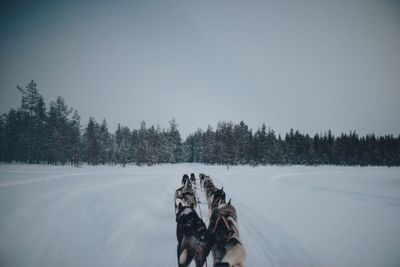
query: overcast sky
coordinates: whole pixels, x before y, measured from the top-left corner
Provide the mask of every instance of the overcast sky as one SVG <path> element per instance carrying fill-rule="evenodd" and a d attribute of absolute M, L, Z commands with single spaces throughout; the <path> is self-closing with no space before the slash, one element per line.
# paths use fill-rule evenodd
<path fill-rule="evenodd" d="M 91 4 L 87 1 L 0 1 L 0 113 L 19 105 L 20 97 L 15 85 L 25 86 L 34 79 L 47 104 L 59 95 L 64 97 L 67 104 L 80 112 L 84 124 L 90 115 L 100 121 L 105 117 L 112 131 L 120 123 L 137 129 L 141 120 L 166 127 L 170 118 L 175 117 L 183 137 L 200 127 L 204 129 L 210 124 L 215 127 L 220 120 L 245 121 L 254 130 L 264 122 L 278 132 L 285 133 L 291 128 L 312 134 L 332 129 L 335 134 L 356 129 L 362 135 L 372 132 L 379 134 L 391 133 L 400 134 L 400 1 L 379 0 L 375 1 L 226 1 L 208 1 L 95 1 Z"/>

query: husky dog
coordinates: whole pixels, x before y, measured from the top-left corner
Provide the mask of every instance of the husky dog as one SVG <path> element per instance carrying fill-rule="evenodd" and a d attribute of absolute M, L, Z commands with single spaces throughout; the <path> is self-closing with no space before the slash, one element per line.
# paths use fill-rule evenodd
<path fill-rule="evenodd" d="M 221 204 L 224 204 L 225 202 L 226 195 L 223 189 L 223 187 L 220 189 L 218 189 L 214 190 L 210 197 L 210 201 L 209 206 L 210 210 L 211 210 L 217 207 Z"/>
<path fill-rule="evenodd" d="M 213 182 L 209 176 L 206 176 L 204 179 L 203 184 L 204 190 L 206 194 L 207 198 L 209 194 L 211 194 L 212 191 L 216 189 L 216 188 Z"/>
<path fill-rule="evenodd" d="M 182 178 L 182 186 L 175 191 L 175 199 L 181 197 L 182 191 L 185 186 L 187 187 L 191 187 L 192 186 L 190 182 L 189 178 L 187 174 L 184 174 Z"/>
<path fill-rule="evenodd" d="M 212 187 L 214 185 L 212 180 L 211 177 L 208 176 L 204 176 L 203 181 L 203 186 L 205 191 L 206 191 L 208 187 Z"/>
<path fill-rule="evenodd" d="M 203 188 L 203 186 L 205 175 L 202 173 L 199 174 L 200 182 L 200 187 Z"/>
<path fill-rule="evenodd" d="M 205 189 L 205 193 L 209 209 L 211 209 L 212 198 L 213 194 L 219 189 L 211 182 L 209 183 L 207 183 L 207 185 Z"/>
<path fill-rule="evenodd" d="M 196 208 L 197 203 L 196 202 L 196 195 L 195 191 L 192 186 L 190 182 L 191 181 L 187 181 L 185 185 L 182 190 L 182 197 L 186 202 L 187 204 L 193 208 Z"/>
<path fill-rule="evenodd" d="M 195 192 L 190 183 L 189 179 L 187 179 L 185 185 L 179 188 L 175 191 L 175 196 L 174 200 L 175 206 L 175 213 L 177 217 L 177 215 L 179 210 L 178 209 L 180 203 L 183 207 L 190 207 L 194 209 L 196 208 L 197 204 L 196 199 Z"/>
<path fill-rule="evenodd" d="M 181 184 L 184 185 L 187 183 L 185 182 L 189 180 L 189 176 L 186 174 L 184 174 L 182 178 L 182 180 Z"/>
<path fill-rule="evenodd" d="M 202 267 L 205 262 L 208 255 L 210 251 L 210 236 L 207 228 L 204 223 L 193 208 L 189 207 L 183 207 L 181 203 L 178 205 L 177 222 L 177 234 L 178 244 L 177 249 L 178 267 L 185 267 L 189 265 L 194 257 L 196 267 Z"/>
<path fill-rule="evenodd" d="M 192 173 L 190 175 L 190 181 L 194 184 L 196 184 L 196 180 L 195 175 L 196 174 Z"/>
<path fill-rule="evenodd" d="M 212 236 L 212 246 L 211 248 L 214 260 L 214 266 L 243 267 L 246 254 L 244 247 L 240 240 L 237 222 L 237 214 L 235 208 L 231 204 L 230 199 L 229 202 L 220 205 L 212 210 L 209 226 L 208 230 Z"/>

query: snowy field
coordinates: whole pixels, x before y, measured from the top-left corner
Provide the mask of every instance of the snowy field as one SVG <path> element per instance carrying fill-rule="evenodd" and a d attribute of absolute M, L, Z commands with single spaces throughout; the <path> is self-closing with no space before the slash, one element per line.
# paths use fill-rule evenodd
<path fill-rule="evenodd" d="M 149 167 L 95 167 L 85 166 L 80 168 L 19 165 L 0 165 L 0 266 L 76 267 L 107 266 L 177 266 L 173 192 L 179 186 L 182 173 L 203 172 L 212 176 L 217 186 L 224 186 L 228 198 L 237 209 L 242 240 L 247 250 L 247 266 L 386 266 L 400 266 L 400 168 L 312 167 L 230 167 L 180 164 Z M 203 216 L 207 225 L 208 211 L 202 205 Z"/>

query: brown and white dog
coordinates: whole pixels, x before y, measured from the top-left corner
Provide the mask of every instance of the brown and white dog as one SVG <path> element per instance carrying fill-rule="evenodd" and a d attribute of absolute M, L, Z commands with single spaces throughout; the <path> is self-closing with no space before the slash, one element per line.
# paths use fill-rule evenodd
<path fill-rule="evenodd" d="M 210 177 L 207 177 L 204 181 L 204 187 L 207 201 L 208 205 L 209 211 L 211 214 L 211 210 L 221 204 L 225 203 L 225 198 L 226 196 L 224 191 L 223 188 L 219 189 L 215 186 Z"/>
<path fill-rule="evenodd" d="M 212 209 L 212 212 L 208 229 L 211 235 L 212 239 L 211 251 L 212 251 L 214 262 L 214 266 L 244 267 L 244 263 L 246 254 L 243 244 L 241 243 L 237 221 L 237 216 L 236 209 L 231 204 L 230 199 L 229 202 L 220 205 Z"/>

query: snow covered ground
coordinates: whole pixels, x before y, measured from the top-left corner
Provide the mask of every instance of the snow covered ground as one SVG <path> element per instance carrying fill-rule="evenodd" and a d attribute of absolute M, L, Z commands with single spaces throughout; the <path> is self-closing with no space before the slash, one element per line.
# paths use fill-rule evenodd
<path fill-rule="evenodd" d="M 177 266 L 173 194 L 180 182 L 183 173 L 202 172 L 212 175 L 217 186 L 223 186 L 232 203 L 237 209 L 241 235 L 247 251 L 247 266 L 400 266 L 400 168 L 314 167 L 295 166 L 291 167 L 236 167 L 210 166 L 194 164 L 180 164 L 149 167 L 97 167 L 85 166 L 80 168 L 25 165 L 0 165 L 0 266 L 59 266 Z M 202 205 L 202 214 L 207 223 L 207 208 Z"/>

